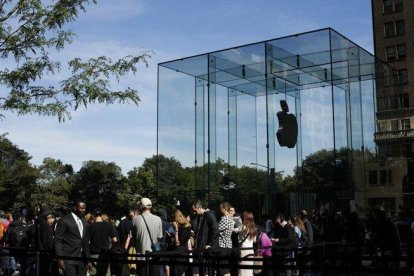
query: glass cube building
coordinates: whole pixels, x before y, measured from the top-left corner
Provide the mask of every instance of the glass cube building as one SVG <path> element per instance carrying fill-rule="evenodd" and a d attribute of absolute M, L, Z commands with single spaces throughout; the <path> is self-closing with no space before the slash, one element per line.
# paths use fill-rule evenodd
<path fill-rule="evenodd" d="M 158 124 L 157 128 L 158 184 L 159 195 L 172 200 L 189 201 L 198 197 L 212 204 L 227 200 L 240 209 L 249 209 L 260 215 L 281 211 L 294 214 L 301 208 L 325 210 L 349 210 L 364 214 L 373 206 L 369 199 L 369 168 L 379 163 L 376 142 L 376 96 L 379 89 L 384 93 L 395 93 L 398 89 L 395 70 L 331 28 L 319 30 L 221 50 L 158 64 Z M 164 158 L 178 160 L 186 179 L 177 177 L 175 172 L 166 172 Z M 289 110 L 281 111 L 285 101 Z M 278 115 L 283 114 L 291 119 Z"/>

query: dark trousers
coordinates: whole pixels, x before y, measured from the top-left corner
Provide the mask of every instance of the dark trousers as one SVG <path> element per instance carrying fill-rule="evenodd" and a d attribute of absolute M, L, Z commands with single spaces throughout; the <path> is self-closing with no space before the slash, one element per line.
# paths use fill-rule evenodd
<path fill-rule="evenodd" d="M 154 276 L 160 276 L 162 275 L 162 271 L 163 269 L 161 265 L 144 265 L 137 268 L 137 275 L 140 276 L 145 276 L 149 275 Z"/>
<path fill-rule="evenodd" d="M 71 262 L 69 263 L 65 262 L 65 267 L 64 276 L 86 276 L 87 272 L 86 266 L 85 266 L 84 262 L 80 261 L 81 262 Z"/>

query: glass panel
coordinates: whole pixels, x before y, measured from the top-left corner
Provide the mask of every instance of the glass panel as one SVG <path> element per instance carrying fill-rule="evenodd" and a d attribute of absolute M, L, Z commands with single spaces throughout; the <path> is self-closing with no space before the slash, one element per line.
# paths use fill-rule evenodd
<path fill-rule="evenodd" d="M 208 64 L 208 76 L 207 97 L 207 101 L 208 119 L 207 123 L 208 143 L 207 151 L 208 167 L 208 176 L 207 199 L 209 203 L 213 201 L 217 200 L 217 191 L 221 188 L 217 185 L 217 176 L 218 172 L 217 159 L 217 138 L 216 134 L 217 130 L 216 125 L 217 110 L 216 101 L 216 92 L 217 87 L 216 82 L 216 60 L 214 56 L 209 55 Z"/>
<path fill-rule="evenodd" d="M 207 83 L 204 79 L 195 78 L 195 171 L 196 191 L 197 197 L 201 198 L 199 194 L 204 194 L 204 192 L 207 188 L 207 181 L 206 166 L 207 162 L 206 147 L 206 124 L 207 126 L 206 117 L 207 111 L 206 107 L 207 87 Z"/>
<path fill-rule="evenodd" d="M 190 170 L 185 171 L 184 167 L 194 168 L 195 130 L 194 104 L 195 100 L 194 88 L 195 84 L 193 77 L 160 66 L 158 74 L 159 87 L 158 92 L 158 145 L 157 152 L 159 156 L 158 161 L 160 166 L 157 167 L 158 183 L 157 189 L 158 199 L 164 203 L 174 205 L 174 198 L 177 197 L 183 200 L 184 193 L 187 200 L 193 199 L 195 184 L 194 177 L 194 171 Z"/>

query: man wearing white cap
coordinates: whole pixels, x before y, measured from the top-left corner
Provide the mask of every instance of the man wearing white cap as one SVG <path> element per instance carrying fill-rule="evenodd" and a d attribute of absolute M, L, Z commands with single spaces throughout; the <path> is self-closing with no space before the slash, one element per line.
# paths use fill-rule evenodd
<path fill-rule="evenodd" d="M 141 215 L 134 217 L 132 221 L 133 225 L 132 235 L 135 236 L 136 242 L 136 252 L 139 254 L 144 254 L 148 251 L 153 252 L 152 244 L 156 244 L 163 237 L 162 228 L 162 222 L 160 217 L 156 216 L 151 213 L 152 203 L 150 199 L 146 198 L 141 198 L 140 204 L 142 211 Z M 160 270 L 159 266 L 157 266 L 152 268 L 152 271 L 150 271 L 150 275 L 159 275 Z M 146 275 L 146 267 L 141 267 L 143 268 L 138 268 L 138 275 Z"/>

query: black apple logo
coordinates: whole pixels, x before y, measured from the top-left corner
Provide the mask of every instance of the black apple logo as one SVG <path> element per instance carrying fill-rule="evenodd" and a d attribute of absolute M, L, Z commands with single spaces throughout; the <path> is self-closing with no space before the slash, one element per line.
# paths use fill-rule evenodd
<path fill-rule="evenodd" d="M 289 108 L 287 102 L 281 99 L 280 104 L 282 111 L 277 112 L 277 116 L 279 123 L 279 128 L 276 134 L 279 144 L 279 145 L 283 147 L 294 148 L 297 142 L 298 128 L 297 121 L 295 115 L 289 113 Z"/>

